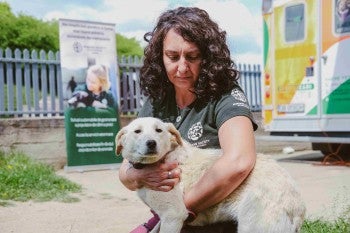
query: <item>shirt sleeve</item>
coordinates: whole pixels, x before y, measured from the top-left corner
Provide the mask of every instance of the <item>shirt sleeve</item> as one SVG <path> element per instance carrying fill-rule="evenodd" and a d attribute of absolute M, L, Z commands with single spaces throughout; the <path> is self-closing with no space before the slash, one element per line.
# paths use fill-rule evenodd
<path fill-rule="evenodd" d="M 215 109 L 216 121 L 217 128 L 219 129 L 223 123 L 229 119 L 230 119 L 237 116 L 245 116 L 249 118 L 251 120 L 254 130 L 255 131 L 258 127 L 254 119 L 247 99 L 243 91 L 239 88 L 234 88 L 231 92 L 223 96 L 218 102 Z"/>

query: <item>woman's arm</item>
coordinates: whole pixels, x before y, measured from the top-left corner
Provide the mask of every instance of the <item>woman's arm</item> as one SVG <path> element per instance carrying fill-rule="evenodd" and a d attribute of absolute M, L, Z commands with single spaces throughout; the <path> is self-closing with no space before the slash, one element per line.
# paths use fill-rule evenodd
<path fill-rule="evenodd" d="M 185 194 L 184 199 L 187 208 L 197 213 L 221 201 L 240 185 L 248 175 L 254 166 L 256 157 L 255 144 L 255 140 L 253 132 L 253 128 L 251 120 L 247 117 L 243 116 L 237 116 L 226 121 L 219 129 L 219 139 L 223 154 L 196 184 Z"/>
<path fill-rule="evenodd" d="M 133 191 L 142 187 L 147 187 L 154 190 L 160 191 L 164 191 L 166 192 L 171 190 L 179 181 L 180 173 L 181 173 L 176 162 L 170 163 L 158 163 L 153 165 L 149 165 L 141 169 L 136 169 L 132 167 L 128 161 L 124 159 L 124 160 L 119 170 L 119 177 L 120 181 L 124 184 L 124 186 Z M 168 172 L 171 171 L 172 175 L 171 179 L 168 178 Z"/>

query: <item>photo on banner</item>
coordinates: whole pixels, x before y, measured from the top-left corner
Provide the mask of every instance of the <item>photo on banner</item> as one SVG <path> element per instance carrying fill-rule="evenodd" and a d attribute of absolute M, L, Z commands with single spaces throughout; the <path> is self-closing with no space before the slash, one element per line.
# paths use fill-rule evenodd
<path fill-rule="evenodd" d="M 60 49 L 61 68 L 65 109 L 66 146 L 67 148 L 67 170 L 112 167 L 111 165 L 120 163 L 121 159 L 116 157 L 114 140 L 116 135 L 120 128 L 118 105 L 119 101 L 119 91 L 118 70 L 116 54 L 116 36 L 114 24 L 106 23 L 65 19 L 59 19 Z"/>

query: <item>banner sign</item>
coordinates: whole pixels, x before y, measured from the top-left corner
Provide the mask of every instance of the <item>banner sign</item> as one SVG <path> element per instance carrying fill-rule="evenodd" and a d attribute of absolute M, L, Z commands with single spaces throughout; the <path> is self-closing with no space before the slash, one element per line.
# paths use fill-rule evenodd
<path fill-rule="evenodd" d="M 116 52 L 116 36 L 114 24 L 64 19 L 59 19 L 61 69 L 63 86 L 63 94 L 65 102 L 65 116 L 67 159 L 67 164 L 66 169 L 87 169 L 93 167 L 111 167 L 111 164 L 121 163 L 121 159 L 116 157 L 114 140 L 116 135 L 120 128 L 118 111 L 119 95 L 119 83 L 117 75 L 118 71 Z"/>

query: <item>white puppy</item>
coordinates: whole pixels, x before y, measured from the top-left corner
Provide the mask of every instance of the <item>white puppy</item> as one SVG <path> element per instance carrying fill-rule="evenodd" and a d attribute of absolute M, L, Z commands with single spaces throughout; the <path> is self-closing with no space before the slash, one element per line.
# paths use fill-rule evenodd
<path fill-rule="evenodd" d="M 160 222 L 152 232 L 169 233 L 179 233 L 187 217 L 188 213 L 183 201 L 183 193 L 190 188 L 215 161 L 221 154 L 221 150 L 203 149 L 195 148 L 183 140 L 173 124 L 163 122 L 155 118 L 148 117 L 134 119 L 130 124 L 120 130 L 116 137 L 116 153 L 120 154 L 132 164 L 137 167 L 155 163 L 163 159 L 167 161 L 179 161 L 182 172 L 180 185 L 176 185 L 170 192 L 163 192 L 142 188 L 137 191 L 140 198 L 153 210 L 160 216 Z M 299 232 L 304 219 L 305 207 L 300 195 L 293 180 L 285 170 L 272 159 L 265 155 L 258 155 L 254 169 L 242 184 L 224 200 L 216 205 L 198 214 L 197 218 L 189 224 L 198 226 L 230 220 L 238 222 L 238 233 L 295 233 Z"/>

